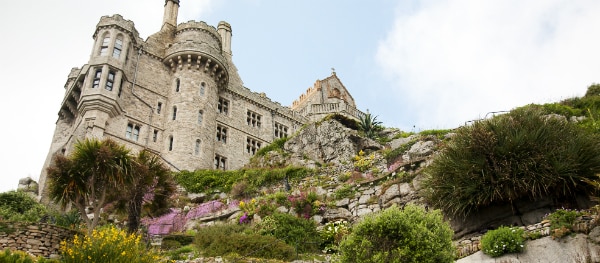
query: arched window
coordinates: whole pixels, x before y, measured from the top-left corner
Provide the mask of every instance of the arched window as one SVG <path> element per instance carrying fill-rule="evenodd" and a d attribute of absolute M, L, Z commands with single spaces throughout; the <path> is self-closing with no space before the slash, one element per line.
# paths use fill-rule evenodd
<path fill-rule="evenodd" d="M 123 41 L 122 36 L 118 36 L 116 40 L 115 39 L 115 43 L 113 51 L 113 57 L 115 58 L 119 58 L 121 54 L 123 46 Z"/>
<path fill-rule="evenodd" d="M 176 79 L 176 83 L 175 92 L 179 92 L 180 90 L 180 79 Z"/>
<path fill-rule="evenodd" d="M 169 136 L 169 151 L 172 151 L 173 149 L 174 140 L 173 136 Z"/>
<path fill-rule="evenodd" d="M 201 125 L 203 120 L 203 111 L 201 110 L 199 110 L 198 115 L 198 124 Z"/>
<path fill-rule="evenodd" d="M 105 89 L 109 91 L 112 91 L 114 85 L 115 77 L 115 72 L 113 71 L 109 71 L 108 78 L 106 84 Z"/>
<path fill-rule="evenodd" d="M 100 48 L 100 56 L 106 56 L 108 53 L 108 49 L 110 41 L 110 37 L 107 33 L 103 39 L 103 41 Z"/>
<path fill-rule="evenodd" d="M 195 155 L 199 155 L 200 151 L 200 146 L 201 142 L 200 139 L 197 139 L 195 143 L 195 149 L 194 151 Z"/>
<path fill-rule="evenodd" d="M 173 108 L 172 120 L 176 120 L 177 112 L 177 108 L 175 105 Z"/>
<path fill-rule="evenodd" d="M 206 84 L 207 83 L 203 82 L 200 85 L 200 90 L 199 92 L 202 97 L 205 94 Z"/>

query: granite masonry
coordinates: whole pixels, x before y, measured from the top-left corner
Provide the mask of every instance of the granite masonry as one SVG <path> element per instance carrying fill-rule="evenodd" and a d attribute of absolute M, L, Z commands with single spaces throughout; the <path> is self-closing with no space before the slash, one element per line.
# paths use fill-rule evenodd
<path fill-rule="evenodd" d="M 263 93 L 256 93 L 245 87 L 232 60 L 231 42 L 232 30 L 228 22 L 220 22 L 216 28 L 203 22 L 190 21 L 176 24 L 180 0 L 165 0 L 162 29 L 145 40 L 141 39 L 133 23 L 119 15 L 101 17 L 93 35 L 94 43 L 88 63 L 71 70 L 64 87 L 65 93 L 58 115 L 54 136 L 39 180 L 40 196 L 45 197 L 46 168 L 50 165 L 55 154 L 68 154 L 76 142 L 88 138 L 110 138 L 135 151 L 145 149 L 157 154 L 174 170 L 217 169 L 236 169 L 242 167 L 258 149 L 267 145 L 276 139 L 291 135 L 303 125 L 332 113 L 337 113 L 356 119 L 365 114 L 357 109 L 353 98 L 335 74 L 316 82 L 289 107 L 284 106 L 271 100 Z"/>

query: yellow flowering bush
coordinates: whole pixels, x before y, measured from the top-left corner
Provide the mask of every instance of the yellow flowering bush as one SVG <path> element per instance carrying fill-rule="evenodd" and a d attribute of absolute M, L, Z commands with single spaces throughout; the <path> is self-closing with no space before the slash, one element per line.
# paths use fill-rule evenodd
<path fill-rule="evenodd" d="M 96 262 L 101 263 L 105 262 L 120 263 L 139 263 L 168 262 L 164 259 L 156 252 L 151 250 L 147 250 L 141 240 L 141 235 L 129 234 L 125 231 L 112 226 L 93 231 L 90 237 L 87 235 L 83 236 L 75 235 L 73 239 L 69 242 L 63 241 L 60 246 L 63 262 L 70 263 L 88 262 L 92 263 Z"/>
<path fill-rule="evenodd" d="M 375 166 L 375 154 L 373 153 L 367 156 L 366 156 L 365 152 L 361 150 L 353 159 L 355 169 L 363 173 L 368 171 Z"/>

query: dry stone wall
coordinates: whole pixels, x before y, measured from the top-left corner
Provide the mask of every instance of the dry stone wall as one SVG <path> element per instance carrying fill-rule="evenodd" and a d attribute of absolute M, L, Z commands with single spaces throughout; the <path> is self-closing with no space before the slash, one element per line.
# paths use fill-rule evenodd
<path fill-rule="evenodd" d="M 0 247 L 2 250 L 6 249 L 24 251 L 36 256 L 42 256 L 48 258 L 54 258 L 59 256 L 60 241 L 71 239 L 77 232 L 75 231 L 52 225 L 44 223 L 16 223 L 6 222 L 2 224 L 2 229 L 0 233 Z"/>

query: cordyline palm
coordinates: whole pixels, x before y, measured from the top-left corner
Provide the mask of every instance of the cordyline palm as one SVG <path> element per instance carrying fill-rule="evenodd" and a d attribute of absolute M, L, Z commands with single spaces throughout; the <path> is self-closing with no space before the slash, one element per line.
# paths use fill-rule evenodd
<path fill-rule="evenodd" d="M 383 123 L 379 121 L 377 121 L 377 116 L 373 116 L 369 113 L 365 113 L 364 117 L 360 118 L 359 127 L 361 131 L 363 131 L 366 137 L 373 139 L 376 137 L 376 132 L 380 129 L 380 125 Z"/>
<path fill-rule="evenodd" d="M 134 159 L 132 163 L 132 179 L 131 183 L 127 188 L 123 190 L 118 206 L 126 211 L 128 215 L 128 231 L 132 233 L 136 232 L 139 227 L 141 215 L 144 209 L 147 215 L 156 216 L 169 211 L 170 204 L 169 201 L 176 188 L 171 172 L 161 161 L 158 156 L 147 151 L 143 150 Z"/>
<path fill-rule="evenodd" d="M 49 187 L 49 195 L 51 199 L 59 204 L 64 208 L 71 203 L 79 210 L 86 224 L 89 234 L 99 222 L 101 208 L 115 197 L 123 187 L 131 181 L 130 171 L 131 159 L 129 152 L 126 148 L 109 139 L 101 141 L 94 139 L 76 142 L 74 151 L 67 157 L 60 155 L 56 156 L 52 165 L 47 168 Z M 86 207 L 93 209 L 93 219 L 86 216 Z"/>

